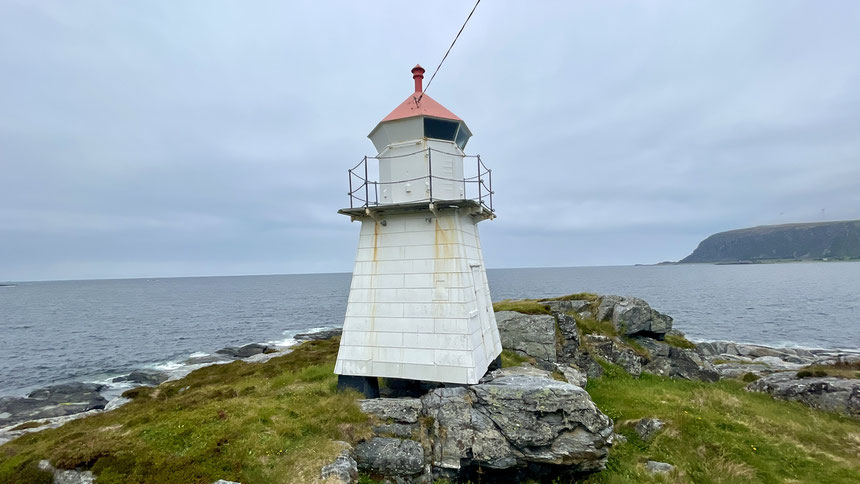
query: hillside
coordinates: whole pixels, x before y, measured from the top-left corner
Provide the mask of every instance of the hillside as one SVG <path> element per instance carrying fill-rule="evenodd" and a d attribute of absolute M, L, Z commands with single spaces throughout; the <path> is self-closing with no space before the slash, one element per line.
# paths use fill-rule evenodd
<path fill-rule="evenodd" d="M 723 232 L 712 235 L 702 241 L 692 254 L 680 261 L 680 263 L 727 263 L 745 261 L 790 260 L 843 259 L 853 259 L 860 258 L 860 220 L 831 222 L 807 223 L 761 226 Z"/>

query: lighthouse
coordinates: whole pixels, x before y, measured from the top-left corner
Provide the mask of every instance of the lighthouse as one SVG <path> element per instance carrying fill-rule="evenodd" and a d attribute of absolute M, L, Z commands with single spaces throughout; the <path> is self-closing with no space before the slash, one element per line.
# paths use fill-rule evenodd
<path fill-rule="evenodd" d="M 356 388 L 368 395 L 378 394 L 377 377 L 459 384 L 475 384 L 498 358 L 502 348 L 490 297 L 477 223 L 495 218 L 491 172 L 478 156 L 464 153 L 472 133 L 463 120 L 422 92 L 424 69 L 419 65 L 412 69 L 415 90 L 368 134 L 378 154 L 365 157 L 348 172 L 350 206 L 338 212 L 362 223 L 335 371 L 339 376 L 339 386 Z"/>

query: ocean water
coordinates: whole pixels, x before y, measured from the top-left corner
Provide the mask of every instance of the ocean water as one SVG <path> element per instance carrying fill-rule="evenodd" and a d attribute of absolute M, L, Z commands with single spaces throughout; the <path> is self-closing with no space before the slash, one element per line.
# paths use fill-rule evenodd
<path fill-rule="evenodd" d="M 344 315 L 351 274 L 329 274 L 43 282 L 18 283 L 13 287 L 0 287 L 0 395 L 20 395 L 40 386 L 63 381 L 103 381 L 136 368 L 173 368 L 193 354 L 202 355 L 223 347 L 258 342 L 288 345 L 293 335 L 310 329 L 341 326 Z M 488 270 L 492 299 L 556 296 L 581 291 L 635 296 L 646 300 L 656 309 L 675 317 L 675 327 L 697 340 L 727 340 L 770 345 L 860 349 L 860 263 L 853 262 L 742 265 L 627 266 Z"/>

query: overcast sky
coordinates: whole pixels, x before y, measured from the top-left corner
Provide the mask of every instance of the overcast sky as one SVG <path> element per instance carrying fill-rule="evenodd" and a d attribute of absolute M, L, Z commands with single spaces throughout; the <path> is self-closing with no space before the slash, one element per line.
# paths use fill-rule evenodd
<path fill-rule="evenodd" d="M 423 2 L 143 1 L 0 1 L 0 280 L 22 280 L 351 271 L 360 227 L 335 211 L 348 204 L 346 170 L 375 149 L 365 135 L 412 91 L 411 67 L 420 62 L 431 74 L 471 8 L 472 1 Z M 493 170 L 497 219 L 480 225 L 487 267 L 569 266 L 650 263 L 683 258 L 710 233 L 761 224 L 860 218 L 860 2 L 810 1 L 617 2 L 599 1 L 526 2 L 484 0 L 427 93 L 466 121 L 475 134 L 466 150 L 480 155 Z"/>

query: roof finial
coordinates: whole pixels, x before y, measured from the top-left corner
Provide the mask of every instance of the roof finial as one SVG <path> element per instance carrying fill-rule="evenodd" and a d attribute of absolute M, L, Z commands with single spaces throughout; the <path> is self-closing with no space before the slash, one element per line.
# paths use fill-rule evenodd
<path fill-rule="evenodd" d="M 425 69 L 420 66 L 421 65 L 416 65 L 411 71 L 413 75 L 414 82 L 415 88 L 415 93 L 421 93 L 423 90 L 422 86 Z"/>

